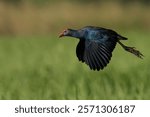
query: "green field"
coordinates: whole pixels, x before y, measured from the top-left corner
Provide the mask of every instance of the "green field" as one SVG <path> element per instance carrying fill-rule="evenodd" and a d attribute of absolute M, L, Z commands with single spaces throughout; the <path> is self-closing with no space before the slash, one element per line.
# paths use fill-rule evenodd
<path fill-rule="evenodd" d="M 75 50 L 78 40 L 71 38 L 58 39 L 57 35 L 49 36 L 40 36 L 18 37 L 6 36 L 0 37 L 0 99 L 150 99 L 150 54 L 149 49 L 150 45 L 150 35 L 148 32 L 132 31 L 117 31 L 125 36 L 129 38 L 129 40 L 123 42 L 128 45 L 137 47 L 145 56 L 143 60 L 138 58 L 131 54 L 126 52 L 118 45 L 117 45 L 110 63 L 103 71 L 91 71 L 88 66 L 79 62 L 75 54 Z"/>

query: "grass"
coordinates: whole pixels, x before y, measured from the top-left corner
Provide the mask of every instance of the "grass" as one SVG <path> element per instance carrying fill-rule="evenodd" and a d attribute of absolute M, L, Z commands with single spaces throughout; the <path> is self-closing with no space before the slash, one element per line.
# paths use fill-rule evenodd
<path fill-rule="evenodd" d="M 91 71 L 88 66 L 79 62 L 75 54 L 75 50 L 78 40 L 74 39 L 66 38 L 61 40 L 55 36 L 46 36 L 14 37 L 5 36 L 0 38 L 0 99 L 150 99 L 150 90 L 149 86 L 150 82 L 150 73 L 149 71 L 150 67 L 149 59 L 150 61 L 149 46 L 149 42 L 150 34 L 145 32 L 136 32 L 130 31 L 122 34 L 128 35 L 129 41 L 124 43 L 131 46 L 136 46 L 146 57 L 142 60 L 137 58 L 129 53 L 125 52 L 118 44 L 114 51 L 112 59 L 109 65 L 102 71 Z"/>

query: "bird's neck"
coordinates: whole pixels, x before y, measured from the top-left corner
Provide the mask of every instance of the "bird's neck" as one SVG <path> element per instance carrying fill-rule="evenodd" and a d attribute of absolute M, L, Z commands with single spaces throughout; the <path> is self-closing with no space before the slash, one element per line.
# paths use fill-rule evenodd
<path fill-rule="evenodd" d="M 78 30 L 76 30 L 70 29 L 70 35 L 69 36 L 77 38 L 81 38 L 81 36 Z"/>

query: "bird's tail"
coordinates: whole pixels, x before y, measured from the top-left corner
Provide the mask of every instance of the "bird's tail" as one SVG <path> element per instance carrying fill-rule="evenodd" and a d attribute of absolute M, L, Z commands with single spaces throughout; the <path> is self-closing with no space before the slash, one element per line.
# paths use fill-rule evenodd
<path fill-rule="evenodd" d="M 135 49 L 135 47 L 130 47 L 126 46 L 119 41 L 118 42 L 125 50 L 129 52 L 142 59 L 144 56 L 141 52 Z"/>
<path fill-rule="evenodd" d="M 117 37 L 119 40 L 127 40 L 127 38 L 122 36 L 118 34 Z"/>

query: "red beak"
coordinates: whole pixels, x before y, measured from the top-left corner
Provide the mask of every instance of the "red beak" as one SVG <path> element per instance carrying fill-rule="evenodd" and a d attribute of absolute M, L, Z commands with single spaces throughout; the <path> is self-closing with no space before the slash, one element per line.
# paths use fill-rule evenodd
<path fill-rule="evenodd" d="M 59 38 L 63 37 L 64 35 L 65 34 L 61 33 L 59 34 Z"/>

